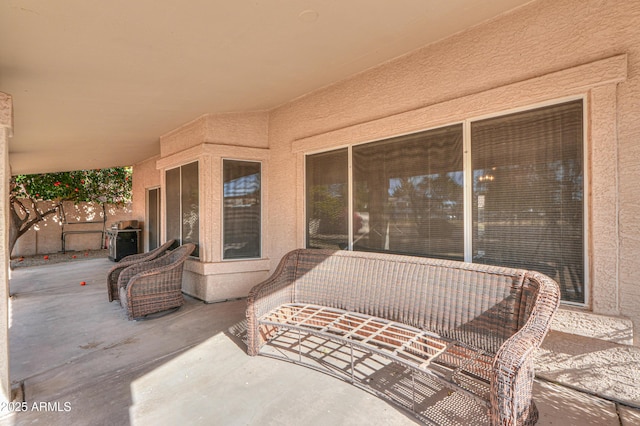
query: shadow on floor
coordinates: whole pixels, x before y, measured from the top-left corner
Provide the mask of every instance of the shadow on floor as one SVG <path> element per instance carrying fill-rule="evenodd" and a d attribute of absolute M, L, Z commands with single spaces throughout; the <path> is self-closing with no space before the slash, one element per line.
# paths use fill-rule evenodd
<path fill-rule="evenodd" d="M 311 369 L 263 356 L 251 357 L 246 354 L 244 313 L 245 300 L 206 305 L 187 296 L 185 306 L 172 314 L 146 321 L 127 321 L 125 312 L 117 304 L 107 302 L 106 273 L 113 264 L 104 258 L 80 262 L 23 268 L 12 272 L 10 309 L 10 374 L 15 387 L 23 384 L 28 411 L 2 418 L 0 425 L 46 424 L 51 425 L 173 425 L 177 424 L 264 425 L 412 425 L 415 419 L 379 398 L 352 385 Z M 614 404 L 546 383 L 536 383 L 533 394 L 542 415 L 539 424 L 620 425 Z M 417 402 L 420 411 L 434 424 L 486 424 L 486 418 L 476 416 L 475 408 L 461 397 L 424 384 L 426 398 Z M 380 392 L 396 392 L 396 397 L 408 399 L 400 385 L 408 379 L 390 365 L 368 373 Z M 362 369 L 368 364 L 363 357 Z"/>

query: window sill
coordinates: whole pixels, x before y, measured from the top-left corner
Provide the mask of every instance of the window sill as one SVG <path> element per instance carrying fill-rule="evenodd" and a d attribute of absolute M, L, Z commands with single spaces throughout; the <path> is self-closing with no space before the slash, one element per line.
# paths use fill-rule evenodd
<path fill-rule="evenodd" d="M 185 264 L 185 270 L 203 275 L 226 274 L 230 274 L 251 272 L 270 271 L 270 259 L 241 259 L 227 260 L 216 262 L 205 263 L 195 259 L 189 259 Z"/>

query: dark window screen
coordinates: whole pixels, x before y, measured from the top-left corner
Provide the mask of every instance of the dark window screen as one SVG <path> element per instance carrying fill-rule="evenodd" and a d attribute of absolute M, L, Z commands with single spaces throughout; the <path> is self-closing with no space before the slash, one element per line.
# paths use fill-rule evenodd
<path fill-rule="evenodd" d="M 166 194 L 166 236 L 167 240 L 175 239 L 179 243 L 181 240 L 181 229 L 180 212 L 181 208 L 180 197 L 180 168 L 174 168 L 176 169 L 167 170 L 165 174 Z"/>
<path fill-rule="evenodd" d="M 582 100 L 471 123 L 473 177 L 473 262 L 483 263 L 537 270 L 555 279 L 560 284 L 563 300 L 584 303 L 584 260 L 583 208 L 584 204 L 583 181 L 583 111 Z"/>
<path fill-rule="evenodd" d="M 181 185 L 182 233 L 182 244 L 188 243 L 192 243 L 196 244 L 196 248 L 191 256 L 199 257 L 198 249 L 199 237 L 199 190 L 198 163 L 194 162 L 181 167 L 182 178 Z"/>
<path fill-rule="evenodd" d="M 448 127 L 387 140 L 353 147 L 354 210 L 353 237 L 355 250 L 387 252 L 461 260 L 464 258 L 463 175 L 462 125 Z"/>
<path fill-rule="evenodd" d="M 334 151 L 307 156 L 306 161 L 306 208 L 307 248 L 345 249 L 348 245 L 348 152 L 346 148 Z"/>
<path fill-rule="evenodd" d="M 148 240 L 149 250 L 153 250 L 159 246 L 160 237 L 159 233 L 160 225 L 160 190 L 156 188 L 148 190 L 148 204 L 147 208 L 148 214 Z"/>
<path fill-rule="evenodd" d="M 224 259 L 257 258 L 261 257 L 261 164 L 256 162 L 224 160 L 223 165 L 224 186 L 223 190 L 224 196 L 224 217 L 223 221 L 224 227 Z"/>
<path fill-rule="evenodd" d="M 190 242 L 196 244 L 196 248 L 191 256 L 199 257 L 199 188 L 198 165 L 197 161 L 180 167 L 165 171 L 166 197 L 166 234 L 167 240 L 176 239 L 176 246 Z"/>

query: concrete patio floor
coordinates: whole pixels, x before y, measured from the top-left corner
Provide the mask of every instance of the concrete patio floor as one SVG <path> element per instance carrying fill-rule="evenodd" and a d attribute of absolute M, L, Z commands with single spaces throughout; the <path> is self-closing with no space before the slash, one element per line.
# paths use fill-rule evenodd
<path fill-rule="evenodd" d="M 241 337 L 245 300 L 208 304 L 189 298 L 181 310 L 162 317 L 140 321 L 129 321 L 117 303 L 107 303 L 106 273 L 113 264 L 104 258 L 79 262 L 24 268 L 13 271 L 11 283 L 10 335 L 11 379 L 29 410 L 0 417 L 0 425 L 46 424 L 51 425 L 297 425 L 409 425 L 417 423 L 413 418 L 386 402 L 351 385 L 316 371 L 266 357 L 248 357 Z M 583 393 L 543 380 L 536 380 L 534 398 L 540 411 L 540 425 L 640 425 L 640 410 Z M 434 424 L 488 424 L 482 408 L 456 394 L 449 397 L 440 395 L 427 411 Z M 637 375 L 629 374 L 617 385 L 633 398 Z M 564 381 L 567 376 L 541 364 L 552 380 Z M 630 348 L 627 369 L 640 370 L 635 362 L 636 348 Z M 561 355 L 570 366 L 571 351 Z M 544 354 L 548 360 L 554 359 L 548 348 Z M 580 387 L 588 387 L 590 383 L 577 381 Z M 572 338 L 562 336 L 563 346 Z M 617 368 L 626 360 L 616 359 Z M 570 376 L 579 379 L 575 371 Z"/>

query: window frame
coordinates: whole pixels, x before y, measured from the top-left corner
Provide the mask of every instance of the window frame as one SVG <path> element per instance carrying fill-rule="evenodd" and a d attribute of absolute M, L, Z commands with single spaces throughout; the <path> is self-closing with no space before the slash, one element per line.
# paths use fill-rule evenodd
<path fill-rule="evenodd" d="M 186 162 L 172 167 L 165 168 L 163 171 L 163 185 L 164 189 L 163 194 L 163 200 L 161 200 L 161 205 L 165 207 L 163 208 L 164 224 L 163 229 L 165 242 L 169 237 L 167 232 L 169 223 L 169 218 L 167 212 L 167 202 L 169 198 L 167 192 L 167 172 L 178 169 L 180 171 L 179 176 L 179 214 L 180 220 L 178 245 L 184 244 L 183 225 L 182 217 L 183 213 L 182 202 L 183 197 L 182 188 L 183 175 L 182 168 L 192 164 L 197 164 L 198 190 L 198 240 L 196 243 L 196 254 L 191 254 L 190 258 L 200 259 L 201 255 L 200 251 L 201 239 L 200 219 L 202 218 L 201 209 L 201 195 L 200 191 L 201 187 L 201 163 L 198 159 Z"/>
<path fill-rule="evenodd" d="M 163 195 L 162 187 L 157 185 L 145 188 L 145 222 L 144 226 L 145 230 L 144 246 L 146 251 L 149 251 L 157 247 L 150 248 L 150 234 L 151 230 L 150 225 L 151 210 L 153 206 L 150 203 L 150 195 L 151 191 L 157 191 L 157 204 L 155 205 L 157 217 L 157 229 L 155 229 L 157 242 L 159 247 L 161 244 L 163 229 L 162 230 L 163 203 L 162 199 Z"/>
<path fill-rule="evenodd" d="M 455 125 L 462 125 L 463 167 L 464 185 L 463 183 L 464 258 L 464 262 L 473 262 L 473 175 L 471 142 L 471 124 L 474 122 L 571 102 L 576 101 L 582 101 L 582 132 L 583 190 L 582 211 L 583 251 L 582 255 L 584 279 L 583 285 L 584 297 L 583 303 L 561 300 L 562 305 L 584 308 L 589 307 L 591 298 L 591 286 L 590 239 L 589 226 L 591 219 L 589 207 L 591 200 L 590 152 L 589 113 L 590 108 L 588 95 L 583 93 L 576 95 L 568 96 L 496 111 L 488 114 L 472 115 L 462 120 L 453 120 L 439 125 L 402 133 L 386 135 L 377 138 L 351 143 L 336 145 L 326 149 L 318 149 L 303 152 L 302 176 L 303 180 L 303 234 L 305 248 L 309 244 L 307 232 L 307 178 L 306 174 L 307 162 L 307 157 L 316 154 L 324 153 L 346 148 L 348 152 L 348 243 L 347 250 L 353 251 L 353 147 L 400 137 L 439 129 Z"/>

